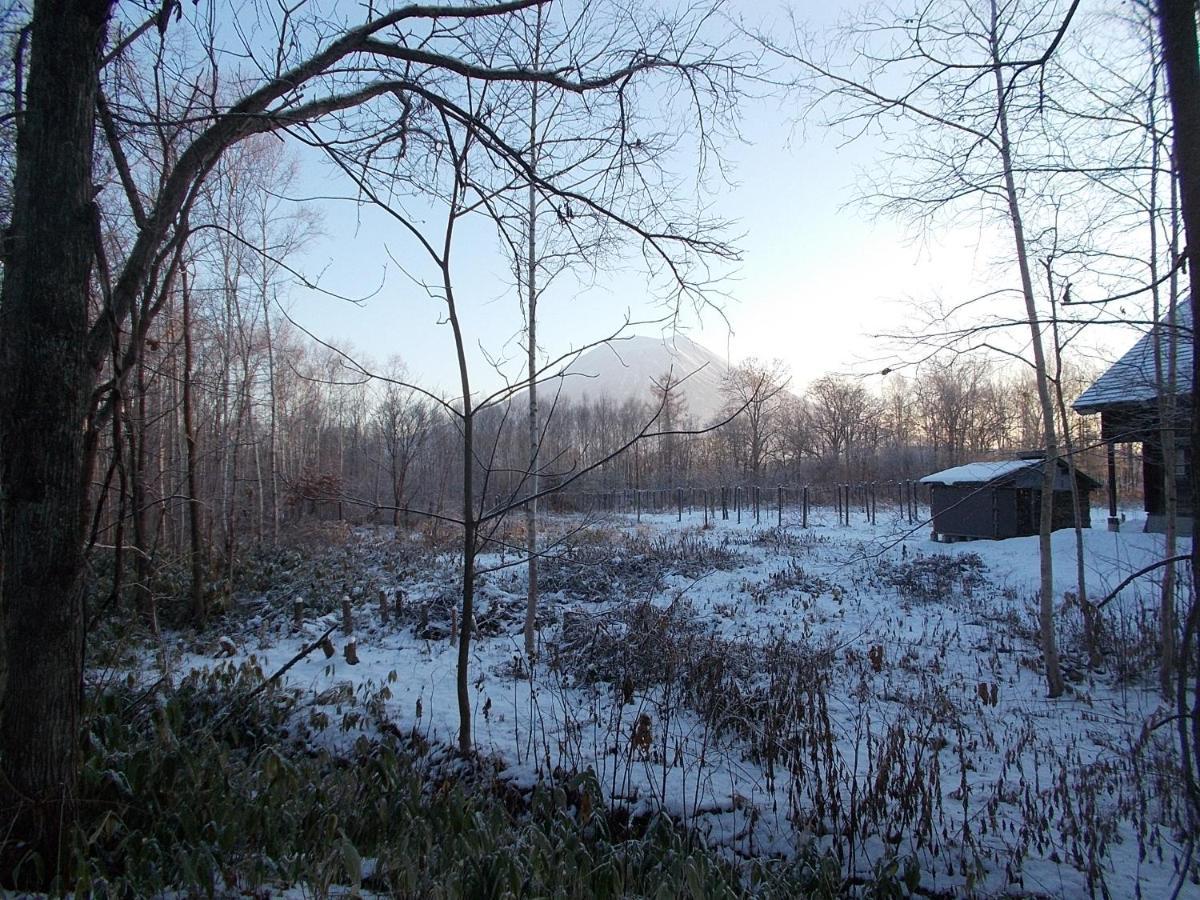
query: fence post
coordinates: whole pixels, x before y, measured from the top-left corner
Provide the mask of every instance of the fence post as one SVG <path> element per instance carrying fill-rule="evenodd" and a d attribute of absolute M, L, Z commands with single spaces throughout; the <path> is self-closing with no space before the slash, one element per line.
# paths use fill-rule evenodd
<path fill-rule="evenodd" d="M 704 527 L 708 528 L 708 512 L 709 508 L 708 503 L 708 490 L 703 488 L 702 496 L 704 511 Z"/>
<path fill-rule="evenodd" d="M 683 513 L 683 488 L 677 488 L 678 521 L 681 522 Z"/>
<path fill-rule="evenodd" d="M 809 501 L 809 486 L 805 484 L 802 490 L 802 528 L 808 528 Z"/>
<path fill-rule="evenodd" d="M 784 487 L 780 484 L 778 487 L 778 502 L 777 506 L 778 516 L 778 526 L 782 527 L 782 515 L 784 500 Z"/>
<path fill-rule="evenodd" d="M 742 502 L 742 489 L 740 485 L 734 486 L 734 503 L 737 523 L 741 524 Z"/>

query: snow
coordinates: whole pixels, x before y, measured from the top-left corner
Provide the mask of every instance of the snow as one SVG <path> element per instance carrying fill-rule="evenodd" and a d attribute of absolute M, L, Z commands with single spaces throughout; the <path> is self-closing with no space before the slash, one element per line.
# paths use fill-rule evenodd
<path fill-rule="evenodd" d="M 655 402 L 652 387 L 670 370 L 676 379 L 686 378 L 679 389 L 686 400 L 686 413 L 702 424 L 715 418 L 725 404 L 722 384 L 729 367 L 718 355 L 683 335 L 670 337 L 633 336 L 590 349 L 573 362 L 562 379 L 551 379 L 540 389 L 542 398 L 558 395 L 561 400 L 580 402 L 607 398 L 618 404 L 630 399 L 645 403 Z"/>
<path fill-rule="evenodd" d="M 1025 469 L 1038 466 L 1042 461 L 1034 458 L 1025 460 L 1011 460 L 978 462 L 967 464 L 931 474 L 920 479 L 920 483 L 951 485 L 965 483 L 986 483 Z"/>
<path fill-rule="evenodd" d="M 828 847 L 831 837 L 794 819 L 795 808 L 809 803 L 827 773 L 841 791 L 867 794 L 889 759 L 893 776 L 936 785 L 937 853 L 911 836 L 912 820 L 894 834 L 869 834 L 855 847 L 851 867 L 866 874 L 889 849 L 916 856 L 922 867 L 922 886 L 989 896 L 1017 888 L 1050 896 L 1088 896 L 1088 839 L 1104 832 L 1096 871 L 1113 897 L 1167 896 L 1180 842 L 1125 760 L 1149 720 L 1163 713 L 1149 677 L 1144 683 L 1088 672 L 1063 651 L 1076 679 L 1067 697 L 1047 700 L 1033 636 L 1038 576 L 1037 537 L 943 545 L 927 540 L 928 526 L 881 510 L 878 524 L 836 525 L 832 510 L 813 510 L 808 530 L 787 512 L 781 529 L 723 521 L 704 531 L 702 513 L 610 519 L 592 526 L 602 538 L 689 539 L 735 552 L 736 566 L 693 575 L 670 574 L 648 599 L 659 612 L 687 605 L 714 640 L 764 661 L 781 646 L 809 647 L 831 676 L 826 709 L 834 744 L 814 751 L 812 767 L 786 769 L 757 759 L 736 729 L 717 736 L 671 683 L 634 691 L 625 704 L 619 683 L 589 682 L 545 662 L 569 617 L 605 636 L 629 598 L 584 602 L 561 593 L 542 596 L 555 621 L 541 629 L 543 656 L 531 680 L 516 673 L 523 655 L 520 628 L 473 642 L 470 672 L 475 741 L 479 752 L 502 760 L 504 777 L 525 788 L 560 771 L 593 771 L 610 801 L 638 810 L 663 807 L 732 857 L 791 855 L 809 840 Z M 378 622 L 373 601 L 361 600 L 355 611 L 359 665 L 315 654 L 299 662 L 285 678 L 313 698 L 345 684 L 358 696 L 390 693 L 380 707 L 395 726 L 449 744 L 457 738 L 456 646 Z M 1097 530 L 1084 533 L 1084 566 L 1093 599 L 1163 553 L 1163 536 L 1142 533 L 1135 513 L 1120 534 Z M 923 603 L 886 586 L 888 574 L 919 559 L 962 557 L 977 553 L 987 581 Z M 328 616 L 292 634 L 282 630 L 241 651 L 273 672 L 336 619 Z M 1065 648 L 1076 569 L 1073 532 L 1054 533 L 1055 579 Z M 483 577 L 477 602 L 481 622 L 491 606 L 524 596 L 520 567 Z M 1132 628 L 1156 602 L 1152 591 L 1134 586 L 1107 607 L 1115 627 Z M 954 480 L 982 480 L 1036 460 L 960 466 Z M 410 601 L 443 589 L 430 573 L 404 585 Z M 886 822 L 912 795 L 885 791 L 877 796 Z M 651 721 L 651 748 L 638 748 L 635 736 L 642 715 Z M 333 726 L 319 738 L 336 745 L 366 726 L 359 723 L 344 734 Z M 1034 840 L 1025 833 L 1034 810 L 1048 822 Z M 765 728 L 765 719 L 743 722 L 743 736 Z M 213 659 L 192 654 L 184 666 L 212 666 Z M 504 561 L 493 555 L 480 560 L 481 569 Z M 927 753 L 918 734 L 936 738 Z M 1189 883 L 1182 896 L 1200 897 Z"/>
<path fill-rule="evenodd" d="M 1167 321 L 1165 315 L 1163 321 L 1143 336 L 1075 400 L 1071 407 L 1084 415 L 1114 404 L 1137 403 L 1154 400 L 1158 395 L 1155 359 L 1155 333 L 1161 329 L 1165 332 Z M 1192 365 L 1194 342 L 1192 327 L 1190 301 L 1181 301 L 1176 312 L 1176 327 L 1179 337 L 1176 348 L 1175 381 L 1177 393 L 1189 396 L 1192 392 Z M 1164 339 L 1161 343 L 1164 369 L 1168 367 L 1168 342 Z"/>

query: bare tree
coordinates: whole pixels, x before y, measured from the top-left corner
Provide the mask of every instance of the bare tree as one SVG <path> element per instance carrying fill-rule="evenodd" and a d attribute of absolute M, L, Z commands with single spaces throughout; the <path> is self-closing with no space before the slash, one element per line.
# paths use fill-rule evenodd
<path fill-rule="evenodd" d="M 853 478 L 852 464 L 857 447 L 873 420 L 878 420 L 878 401 L 872 397 L 861 382 L 850 378 L 829 375 L 818 379 L 807 388 L 806 395 L 809 405 L 812 425 L 826 456 L 831 460 L 835 477 L 841 459 L 842 478 Z"/>
<path fill-rule="evenodd" d="M 1039 616 L 1048 690 L 1052 697 L 1064 692 L 1053 622 L 1053 569 L 1051 545 L 1052 481 L 1058 458 L 1055 417 L 1042 340 L 1042 326 L 1032 278 L 1025 206 L 1040 187 L 1033 174 L 1046 171 L 1026 160 L 1045 148 L 1035 129 L 1025 126 L 1038 110 L 1037 96 L 1048 89 L 1047 65 L 1067 33 L 1078 4 L 993 2 L 983 8 L 971 3 L 931 3 L 911 11 L 889 10 L 852 28 L 849 38 L 862 64 L 849 70 L 796 49 L 779 52 L 801 69 L 801 78 L 819 92 L 820 102 L 833 104 L 833 120 L 857 132 L 903 120 L 907 129 L 890 155 L 891 166 L 881 180 L 871 183 L 871 199 L 885 210 L 931 221 L 940 211 L 960 212 L 965 201 L 976 201 L 1008 230 L 1013 249 L 1012 260 L 1034 363 L 1046 465 L 1042 491 L 1039 539 L 1041 574 Z M 1014 130 L 1019 133 L 1023 155 L 1018 159 Z"/>
<path fill-rule="evenodd" d="M 781 418 L 782 398 L 789 382 L 786 366 L 779 360 L 764 362 L 751 358 L 729 370 L 722 386 L 722 391 L 726 398 L 726 412 L 745 409 L 731 426 L 731 432 L 740 443 L 742 465 L 757 484 L 760 480 L 766 465 L 777 454 L 782 423 Z"/>
<path fill-rule="evenodd" d="M 388 374 L 389 381 L 373 415 L 374 426 L 382 443 L 387 466 L 393 509 L 393 526 L 400 526 L 402 513 L 412 505 L 413 499 L 408 481 L 408 477 L 419 455 L 430 438 L 435 418 L 435 407 L 428 399 L 402 385 L 405 378 L 403 371 L 394 367 Z"/>

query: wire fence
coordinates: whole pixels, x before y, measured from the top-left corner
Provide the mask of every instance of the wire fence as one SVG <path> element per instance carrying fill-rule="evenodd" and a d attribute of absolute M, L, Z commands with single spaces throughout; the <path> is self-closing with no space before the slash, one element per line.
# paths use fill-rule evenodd
<path fill-rule="evenodd" d="M 642 514 L 675 514 L 680 522 L 685 515 L 703 514 L 704 524 L 727 521 L 783 524 L 785 511 L 797 517 L 801 527 L 808 527 L 810 512 L 818 507 L 835 510 L 838 523 L 848 525 L 855 520 L 875 525 L 879 511 L 892 510 L 911 525 L 928 518 L 930 488 L 914 479 L 892 481 L 850 482 L 827 484 L 780 484 L 769 486 L 737 483 L 706 487 L 624 488 L 595 491 L 565 492 L 551 495 L 549 507 L 557 513 L 614 513 L 634 515 L 640 521 Z"/>

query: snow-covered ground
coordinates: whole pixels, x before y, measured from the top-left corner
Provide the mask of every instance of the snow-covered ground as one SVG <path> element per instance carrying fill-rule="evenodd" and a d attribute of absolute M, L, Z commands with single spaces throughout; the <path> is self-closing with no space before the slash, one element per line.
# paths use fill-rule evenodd
<path fill-rule="evenodd" d="M 847 872 L 865 874 L 892 857 L 917 861 L 922 889 L 1062 896 L 1164 897 L 1170 893 L 1183 838 L 1169 767 L 1171 728 L 1147 734 L 1147 724 L 1171 712 L 1157 696 L 1148 643 L 1159 572 L 1138 581 L 1105 607 L 1105 659 L 1097 672 L 1084 664 L 1073 532 L 1054 534 L 1056 592 L 1068 696 L 1048 700 L 1036 635 L 1037 538 L 946 544 L 931 543 L 927 526 L 909 526 L 893 511 L 879 510 L 878 523 L 838 526 L 832 511 L 815 510 L 806 529 L 785 513 L 784 524 L 720 521 L 704 530 L 701 514 L 552 521 L 551 531 L 568 536 L 574 550 L 544 562 L 539 659 L 531 680 L 524 671 L 521 624 L 526 578 L 511 554 L 483 556 L 470 675 L 475 742 L 518 785 L 591 769 L 610 801 L 637 811 L 661 805 L 733 857 L 788 856 L 808 842 L 840 848 Z M 418 550 L 418 541 L 371 532 L 355 536 L 362 553 L 341 564 L 352 596 L 358 665 L 341 655 L 348 636 L 334 632 L 335 656 L 316 651 L 290 669 L 286 679 L 311 697 L 306 713 L 327 742 L 371 729 L 350 697 L 374 698 L 370 708 L 402 731 L 453 744 L 459 727 L 455 685 L 457 649 L 450 638 L 455 573 L 453 556 Z M 281 587 L 239 598 L 243 631 L 230 634 L 236 659 L 253 657 L 269 674 L 335 623 L 340 612 L 292 625 L 292 592 L 318 605 L 303 577 L 284 572 Z M 1098 528 L 1084 533 L 1086 591 L 1094 599 L 1163 554 L 1163 537 L 1143 534 L 1134 514 L 1117 535 Z M 376 597 L 403 590 L 401 614 L 382 622 Z M 183 667 L 215 666 L 212 652 L 183 654 Z M 1187 882 L 1181 895 L 1200 897 L 1200 887 Z"/>

